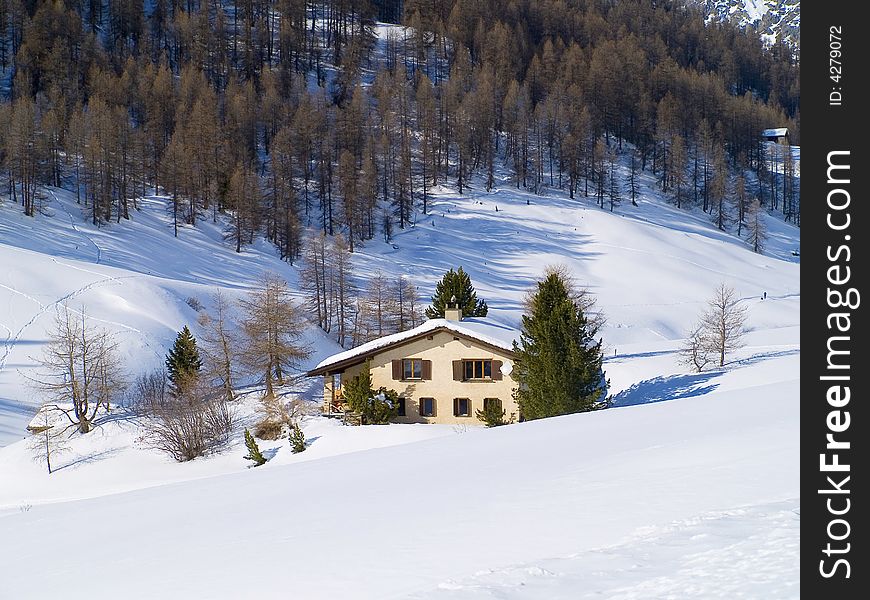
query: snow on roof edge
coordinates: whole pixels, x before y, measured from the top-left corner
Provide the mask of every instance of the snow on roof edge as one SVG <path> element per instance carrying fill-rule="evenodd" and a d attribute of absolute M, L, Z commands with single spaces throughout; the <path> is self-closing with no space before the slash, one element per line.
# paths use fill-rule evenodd
<path fill-rule="evenodd" d="M 784 128 L 777 128 L 766 129 L 762 132 L 764 136 L 785 136 L 788 132 L 788 128 L 782 127 Z"/>
<path fill-rule="evenodd" d="M 378 338 L 351 349 L 330 356 L 318 363 L 311 371 L 315 371 L 381 349 L 434 330 L 444 328 L 502 349 L 509 351 L 513 351 L 513 341 L 519 339 L 519 331 L 509 326 L 484 318 L 466 318 L 461 321 L 451 321 L 441 318 L 428 320 L 412 329 Z"/>

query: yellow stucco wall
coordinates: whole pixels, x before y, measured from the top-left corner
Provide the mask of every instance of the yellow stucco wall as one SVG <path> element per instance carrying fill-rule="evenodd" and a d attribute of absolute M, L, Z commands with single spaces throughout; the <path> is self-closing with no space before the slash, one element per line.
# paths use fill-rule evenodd
<path fill-rule="evenodd" d="M 500 398 L 507 417 L 519 418 L 519 412 L 512 393 L 517 383 L 508 375 L 503 375 L 502 380 L 472 381 L 454 381 L 452 361 L 467 359 L 484 359 L 499 360 L 512 367 L 513 362 L 508 352 L 500 352 L 463 338 L 458 338 L 450 332 L 441 331 L 433 334 L 431 340 L 424 338 L 374 354 L 371 359 L 372 387 L 376 389 L 383 387 L 397 391 L 401 397 L 405 398 L 406 416 L 395 418 L 394 423 L 429 423 L 483 425 L 475 416 L 476 410 L 482 410 L 484 398 Z M 415 358 L 432 361 L 432 380 L 398 381 L 392 379 L 392 360 Z M 434 398 L 436 402 L 436 414 L 433 418 L 420 416 L 419 398 Z M 454 416 L 454 398 L 468 398 L 470 402 L 470 417 Z M 360 373 L 364 365 L 357 365 L 346 370 L 341 377 L 342 381 L 348 381 Z M 325 376 L 324 400 L 328 403 L 332 396 L 332 377 Z"/>

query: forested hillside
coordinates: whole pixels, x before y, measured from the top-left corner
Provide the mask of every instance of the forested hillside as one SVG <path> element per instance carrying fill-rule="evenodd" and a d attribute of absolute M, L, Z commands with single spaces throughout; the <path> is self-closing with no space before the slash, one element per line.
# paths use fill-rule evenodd
<path fill-rule="evenodd" d="M 753 196 L 765 207 L 799 223 L 796 178 L 791 152 L 774 161 L 758 135 L 766 127 L 790 127 L 793 141 L 799 140 L 798 69 L 785 47 L 766 48 L 757 35 L 726 24 L 705 24 L 701 13 L 678 2 L 585 0 L 411 0 L 249 0 L 238 2 L 0 0 L 0 202 L 15 203 L 38 223 L 47 185 L 73 190 L 86 218 L 98 225 L 135 220 L 142 196 L 158 193 L 170 198 L 175 229 L 226 213 L 231 223 L 225 235 L 238 252 L 263 233 L 291 263 L 308 251 L 322 258 L 325 242 L 304 244 L 306 230 L 319 229 L 343 252 L 407 226 L 428 209 L 430 189 L 441 182 L 457 186 L 461 195 L 474 176 L 489 190 L 498 170 L 510 172 L 513 184 L 537 194 L 555 188 L 595 198 L 602 207 L 635 198 L 637 173 L 650 171 L 678 207 L 701 207 L 721 229 L 741 233 Z M 624 182 L 616 176 L 617 153 L 631 155 L 631 172 Z M 380 25 L 378 20 L 401 20 L 406 27 Z"/>

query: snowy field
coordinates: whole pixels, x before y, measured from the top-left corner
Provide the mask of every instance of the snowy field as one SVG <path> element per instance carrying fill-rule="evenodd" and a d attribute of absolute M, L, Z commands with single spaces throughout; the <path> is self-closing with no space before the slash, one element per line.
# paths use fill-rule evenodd
<path fill-rule="evenodd" d="M 798 598 L 799 497 L 798 484 L 800 283 L 799 230 L 772 217 L 765 255 L 754 254 L 734 235 L 717 231 L 703 213 L 689 213 L 662 202 L 646 179 L 638 208 L 626 202 L 613 213 L 596 208 L 592 199 L 529 195 L 504 182 L 490 194 L 476 186 L 463 195 L 437 187 L 430 212 L 387 244 L 375 238 L 354 255 L 357 274 L 407 274 L 416 284 L 424 306 L 445 269 L 463 265 L 496 321 L 518 327 L 524 295 L 548 264 L 563 264 L 596 295 L 607 322 L 602 332 L 614 409 L 492 429 L 412 425 L 351 428 L 313 416 L 302 423 L 311 448 L 297 456 L 282 442 L 260 444 L 270 461 L 260 469 L 247 469 L 240 440 L 220 455 L 180 465 L 146 447 L 136 422 L 121 410 L 59 459 L 60 469 L 51 476 L 29 458 L 24 429 L 40 400 L 30 382 L 56 308 L 65 302 L 116 333 L 132 375 L 159 366 L 178 329 L 189 323 L 196 334 L 196 311 L 186 303 L 192 297 L 206 305 L 217 287 L 238 298 L 266 271 L 278 272 L 297 289 L 297 272 L 261 241 L 237 255 L 208 220 L 174 238 L 164 199 L 149 198 L 131 222 L 97 229 L 84 220 L 69 191 L 55 190 L 36 224 L 7 201 L 0 205 L 0 447 L 0 588 L 0 598 L 118 598 L 209 598 L 620 599 L 651 598 Z M 723 370 L 693 373 L 678 362 L 677 350 L 714 289 L 722 281 L 736 289 L 749 313 L 747 343 Z M 307 336 L 313 365 L 340 348 L 312 327 Z M 70 586 L 84 567 L 99 573 L 93 583 Z M 306 398 L 316 397 L 318 381 L 294 390 Z"/>

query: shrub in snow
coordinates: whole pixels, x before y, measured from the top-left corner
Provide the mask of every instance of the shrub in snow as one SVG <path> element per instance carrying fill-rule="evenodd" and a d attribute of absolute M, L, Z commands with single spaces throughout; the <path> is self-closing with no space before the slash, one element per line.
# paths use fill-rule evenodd
<path fill-rule="evenodd" d="M 265 440 L 276 440 L 284 436 L 288 432 L 288 427 L 286 423 L 280 421 L 262 420 L 255 424 L 254 429 L 254 433 L 257 438 Z"/>
<path fill-rule="evenodd" d="M 186 304 L 191 308 L 197 312 L 200 312 L 203 308 L 202 303 L 195 297 L 191 296 L 186 299 Z"/>
<path fill-rule="evenodd" d="M 162 398 L 152 398 L 148 408 L 148 432 L 145 437 L 153 447 L 170 455 L 179 462 L 188 461 L 200 456 L 219 451 L 228 445 L 234 426 L 234 415 L 221 390 L 215 390 L 206 385 L 201 378 L 193 377 L 189 381 L 184 381 L 178 392 L 166 395 Z"/>
<path fill-rule="evenodd" d="M 510 420 L 506 420 L 506 411 L 501 407 L 500 403 L 494 402 L 485 403 L 484 409 L 475 411 L 477 419 L 485 423 L 487 427 L 494 427 L 508 424 L 514 421 L 513 414 Z"/>
<path fill-rule="evenodd" d="M 243 458 L 253 461 L 255 467 L 263 464 L 267 461 L 262 454 L 254 438 L 246 427 L 244 432 L 245 444 L 248 450 L 248 454 Z"/>
<path fill-rule="evenodd" d="M 163 404 L 166 400 L 169 393 L 168 385 L 169 381 L 165 369 L 161 369 L 139 375 L 134 382 L 130 390 L 128 399 L 129 405 L 135 413 L 146 417 L 152 414 L 152 406 Z"/>
<path fill-rule="evenodd" d="M 303 414 L 307 413 L 310 407 L 302 400 L 296 399 L 287 404 L 283 398 L 268 395 L 261 398 L 258 410 L 261 418 L 255 426 L 255 434 L 257 438 L 269 440 L 276 440 L 290 434 L 297 418 Z"/>

